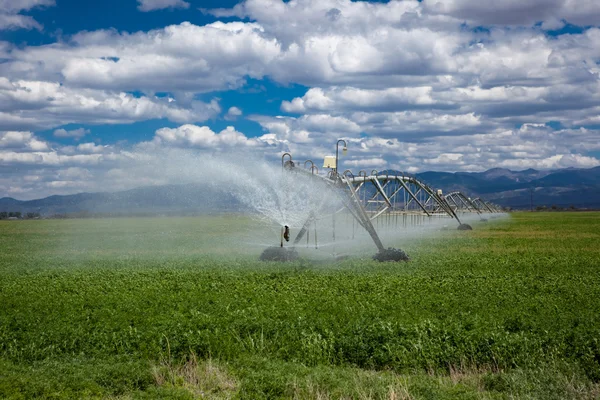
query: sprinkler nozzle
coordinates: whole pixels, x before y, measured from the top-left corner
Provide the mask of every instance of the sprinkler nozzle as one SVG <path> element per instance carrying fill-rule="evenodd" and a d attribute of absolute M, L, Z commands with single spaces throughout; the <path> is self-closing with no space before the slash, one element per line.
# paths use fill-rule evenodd
<path fill-rule="evenodd" d="M 284 232 L 283 236 L 287 243 L 290 239 L 290 231 L 288 226 L 286 224 L 284 227 Z"/>

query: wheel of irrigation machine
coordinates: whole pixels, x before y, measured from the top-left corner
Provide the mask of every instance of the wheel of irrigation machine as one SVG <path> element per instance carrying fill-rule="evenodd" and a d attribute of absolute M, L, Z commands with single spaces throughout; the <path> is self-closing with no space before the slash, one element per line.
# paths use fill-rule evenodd
<path fill-rule="evenodd" d="M 393 248 L 389 247 L 391 248 L 381 250 L 373 256 L 373 260 L 384 262 L 393 262 L 408 261 L 410 260 L 407 254 L 402 250 Z"/>
<path fill-rule="evenodd" d="M 284 247 L 274 246 L 265 249 L 260 256 L 260 261 L 264 261 L 287 262 L 296 260 L 299 256 L 297 252 L 293 248 L 289 249 Z"/>

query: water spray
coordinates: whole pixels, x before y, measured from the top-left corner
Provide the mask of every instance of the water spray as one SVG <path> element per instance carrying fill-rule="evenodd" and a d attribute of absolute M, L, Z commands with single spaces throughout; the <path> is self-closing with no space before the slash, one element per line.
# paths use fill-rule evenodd
<path fill-rule="evenodd" d="M 472 199 L 459 192 L 452 192 L 444 196 L 441 190 L 436 190 L 412 176 L 402 173 L 402 175 L 386 173 L 382 174 L 375 170 L 369 174 L 362 169 L 356 177 L 349 169 L 342 174 L 338 173 L 339 145 L 343 144 L 342 155 L 347 153 L 347 143 L 342 138 L 336 142 L 336 156 L 326 156 L 322 167 L 331 170 L 325 175 L 320 175 L 312 160 L 304 161 L 304 169 L 296 166 L 290 153 L 284 153 L 281 158 L 283 174 L 294 182 L 309 181 L 322 196 L 322 201 L 316 201 L 302 224 L 296 225 L 300 228 L 293 242 L 291 249 L 284 249 L 284 240 L 289 243 L 291 236 L 291 227 L 287 224 L 282 225 L 280 246 L 266 249 L 260 259 L 290 260 L 298 257 L 295 248 L 305 235 L 309 241 L 308 234 L 310 227 L 314 226 L 315 250 L 317 247 L 317 220 L 325 218 L 329 213 L 332 223 L 332 245 L 336 247 L 336 214 L 345 211 L 352 217 L 352 240 L 355 236 L 355 226 L 364 229 L 379 251 L 373 258 L 380 261 L 406 261 L 410 258 L 401 249 L 385 248 L 377 230 L 387 231 L 421 225 L 433 219 L 450 218 L 458 223 L 457 230 L 469 230 L 473 228 L 461 220 L 461 215 L 476 215 L 484 221 L 483 214 L 502 212 L 498 207 L 479 198 Z M 335 198 L 341 207 L 326 204 L 331 198 Z"/>
<path fill-rule="evenodd" d="M 478 215 L 482 221 L 484 213 L 500 213 L 499 208 L 479 198 L 472 199 L 459 192 L 452 192 L 444 196 L 441 190 L 436 190 L 412 176 L 386 173 L 382 174 L 375 170 L 368 174 L 362 169 L 356 177 L 349 169 L 342 174 L 338 173 L 339 145 L 343 144 L 343 155 L 347 150 L 347 142 L 341 139 L 336 142 L 336 156 L 326 156 L 322 167 L 331 170 L 324 176 L 319 174 L 312 160 L 306 160 L 303 168 L 297 168 L 290 153 L 284 153 L 281 158 L 282 170 L 298 180 L 309 179 L 323 188 L 324 198 L 309 214 L 297 234 L 289 251 L 294 252 L 301 239 L 306 235 L 308 244 L 308 234 L 310 227 L 314 226 L 315 249 L 317 246 L 317 234 L 316 223 L 319 217 L 324 218 L 329 212 L 332 225 L 332 245 L 336 247 L 336 214 L 345 210 L 352 218 L 352 240 L 355 236 L 355 225 L 364 229 L 379 251 L 373 258 L 379 261 L 405 261 L 409 259 L 405 252 L 399 249 L 384 247 L 378 231 L 404 227 L 421 225 L 426 221 L 435 218 L 452 218 L 458 223 L 457 230 L 472 230 L 471 226 L 463 222 L 460 215 L 471 214 Z M 283 225 L 281 229 L 280 252 L 276 253 L 270 248 L 264 251 L 279 259 L 290 259 L 290 254 L 283 247 L 284 240 L 289 243 L 291 233 L 289 225 Z M 339 200 L 343 208 L 327 211 L 326 196 L 332 194 Z M 377 222 L 377 229 L 372 223 Z"/>

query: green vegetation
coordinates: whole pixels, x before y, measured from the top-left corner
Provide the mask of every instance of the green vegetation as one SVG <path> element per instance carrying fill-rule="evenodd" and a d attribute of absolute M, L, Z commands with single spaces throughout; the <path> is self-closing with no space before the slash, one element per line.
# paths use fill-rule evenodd
<path fill-rule="evenodd" d="M 240 232 L 251 228 L 252 221 L 237 217 L 99 220 L 0 221 L 0 398 L 17 399 L 42 398 L 316 398 L 446 399 L 511 398 L 599 398 L 600 388 L 600 213 L 516 213 L 509 219 L 474 224 L 474 232 L 445 232 L 420 242 L 398 243 L 413 259 L 406 264 L 381 264 L 370 260 L 374 250 L 360 258 L 329 264 L 302 261 L 286 264 L 256 262 L 260 249 L 241 251 L 230 241 L 232 224 Z"/>

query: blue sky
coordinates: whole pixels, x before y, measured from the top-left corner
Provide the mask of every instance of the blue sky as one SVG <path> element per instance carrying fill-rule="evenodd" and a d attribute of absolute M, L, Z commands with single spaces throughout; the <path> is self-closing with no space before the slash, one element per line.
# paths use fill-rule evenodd
<path fill-rule="evenodd" d="M 474 0 L 414 0 L 379 2 L 339 0 L 248 0 L 242 1 L 127 0 L 87 1 L 62 0 L 0 0 L 0 196 L 27 198 L 104 189 L 116 190 L 140 185 L 140 178 L 126 176 L 139 160 L 177 158 L 176 151 L 199 154 L 241 153 L 274 161 L 289 150 L 298 158 L 318 159 L 330 153 L 338 137 L 348 139 L 350 151 L 342 166 L 352 169 L 392 168 L 412 172 L 428 170 L 479 171 L 495 167 L 519 169 L 589 168 L 600 165 L 600 66 L 600 4 L 591 0 L 546 0 L 481 2 Z M 145 184 L 164 184 L 166 178 L 158 171 L 143 178 Z"/>
<path fill-rule="evenodd" d="M 240 20 L 238 17 L 218 18 L 203 12 L 199 8 L 234 7 L 239 1 L 218 0 L 208 1 L 189 1 L 189 8 L 169 8 L 147 12 L 140 12 L 139 5 L 135 0 L 127 2 L 110 0 L 100 2 L 94 1 L 58 0 L 55 6 L 40 6 L 25 13 L 43 25 L 44 29 L 20 29 L 0 31 L 0 40 L 7 41 L 19 46 L 44 45 L 55 43 L 59 37 L 65 39 L 80 32 L 110 29 L 127 32 L 147 31 L 187 21 L 199 26 L 209 24 L 219 20 L 227 21 Z M 292 83 L 280 84 L 266 77 L 260 80 L 248 79 L 248 83 L 238 90 L 222 90 L 199 95 L 200 99 L 209 100 L 215 96 L 221 99 L 220 104 L 226 110 L 234 106 L 243 109 L 248 114 L 281 115 L 279 105 L 281 101 L 303 95 L 309 87 Z M 151 119 L 133 123 L 110 125 L 67 124 L 62 127 L 68 130 L 82 128 L 93 128 L 96 140 L 104 144 L 109 144 L 124 140 L 134 143 L 139 141 L 151 139 L 155 130 L 164 127 L 174 127 L 178 125 L 166 119 Z M 263 132 L 259 123 L 246 119 L 241 119 L 234 124 L 248 136 L 260 136 Z M 215 118 L 206 121 L 205 125 L 219 131 L 232 124 L 227 120 Z M 38 132 L 41 137 L 52 139 L 53 129 Z M 61 143 L 68 143 L 68 139 L 54 138 Z M 140 93 L 129 91 L 136 95 Z"/>

